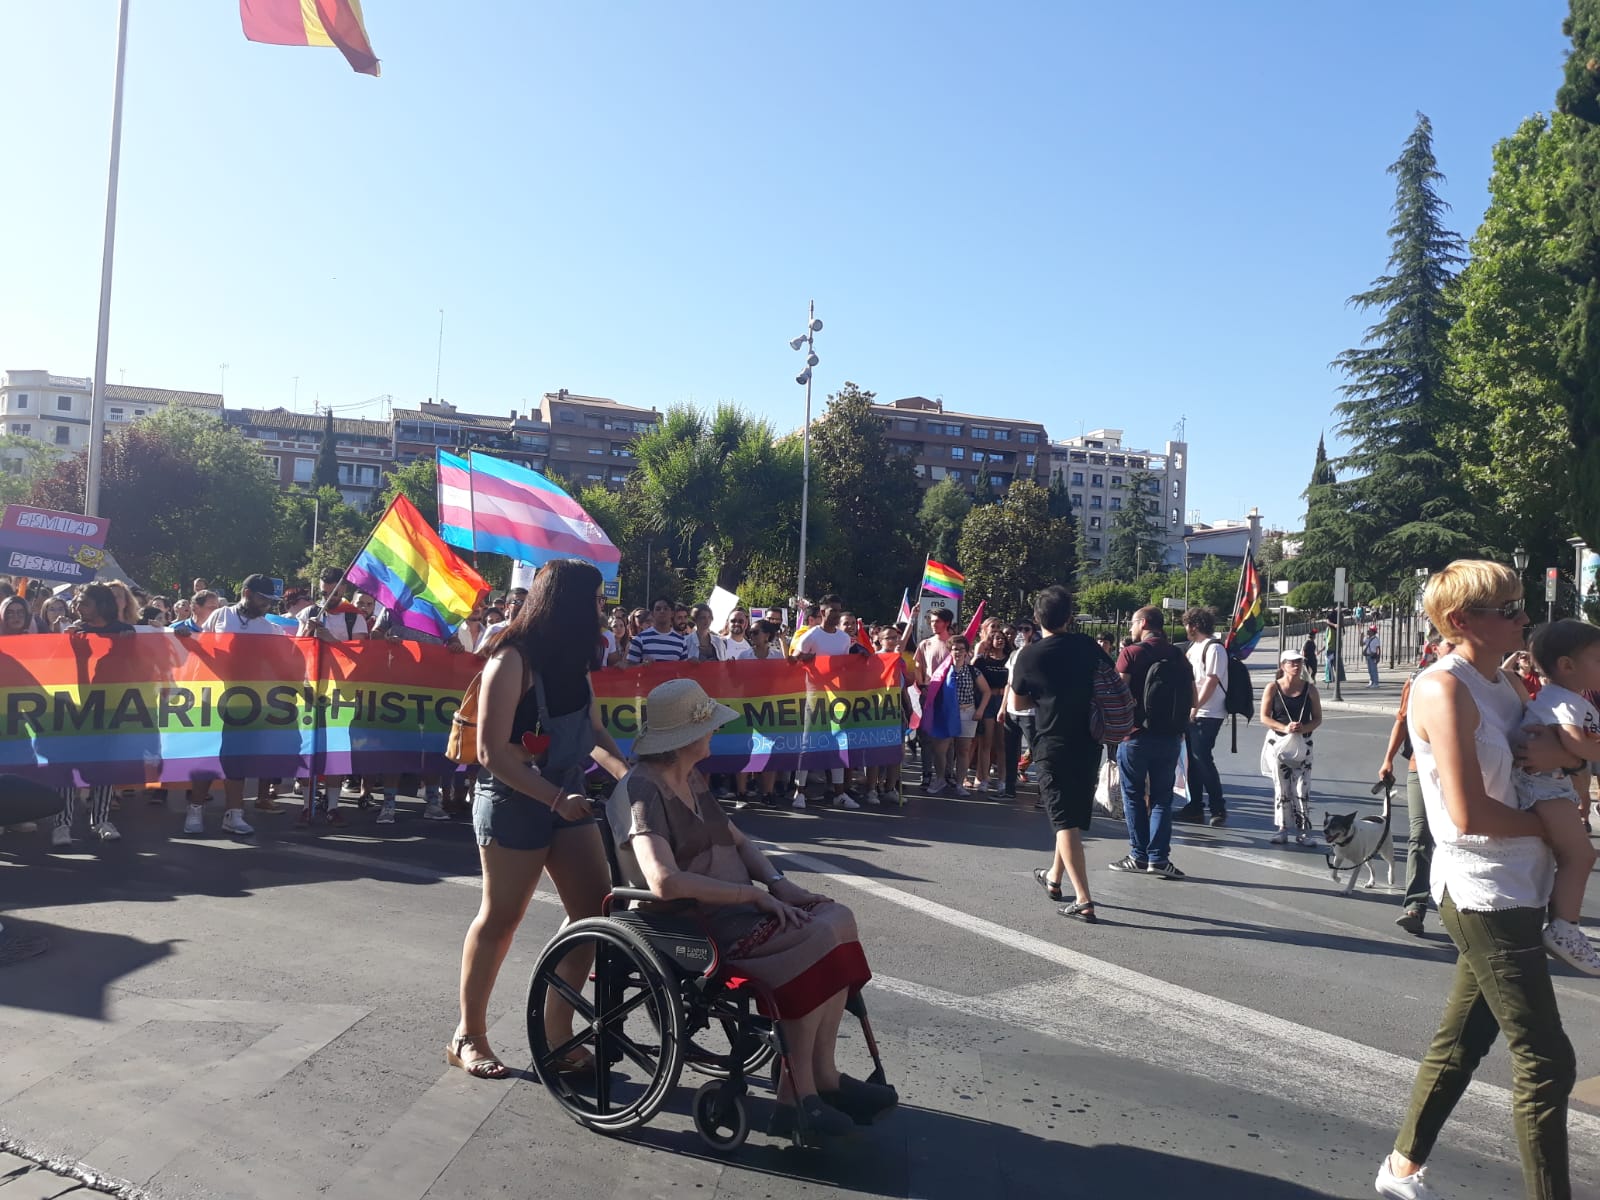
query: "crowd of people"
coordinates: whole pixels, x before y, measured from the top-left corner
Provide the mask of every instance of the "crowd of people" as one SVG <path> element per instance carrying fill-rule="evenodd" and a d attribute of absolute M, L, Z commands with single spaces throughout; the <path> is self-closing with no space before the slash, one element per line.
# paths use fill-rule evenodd
<path fill-rule="evenodd" d="M 608 824 L 645 883 L 661 895 L 693 899 L 712 915 L 741 971 L 778 987 L 800 980 L 806 1001 L 779 1012 L 799 1052 L 783 1082 L 777 1124 L 797 1118 L 826 1133 L 894 1104 L 892 1093 L 840 1076 L 831 1053 L 843 999 L 863 969 L 849 911 L 788 881 L 729 821 L 717 799 L 805 808 L 810 785 L 841 809 L 903 800 L 902 768 L 831 769 L 823 782 L 804 771 L 703 774 L 712 731 L 734 716 L 687 677 L 654 688 L 631 763 L 604 727 L 589 675 L 654 663 L 800 661 L 859 653 L 895 654 L 906 704 L 907 747 L 926 796 L 1011 798 L 1031 775 L 1052 831 L 1050 864 L 1033 874 L 1065 917 L 1097 923 L 1083 839 L 1112 760 L 1129 846 L 1112 870 L 1183 880 L 1170 852 L 1174 820 L 1226 825 L 1230 813 L 1213 750 L 1228 707 L 1230 661 L 1209 608 L 1183 613 L 1184 647 L 1170 640 L 1161 608 L 1139 609 L 1121 643 L 1076 632 L 1069 590 L 1046 587 L 1027 616 L 956 633 L 954 612 L 938 609 L 920 640 L 903 624 L 867 625 L 834 594 L 800 610 L 793 631 L 774 613 L 735 608 L 718 621 L 710 608 L 657 597 L 647 609 L 608 609 L 597 570 L 565 561 L 480 606 L 449 647 L 484 657 L 475 771 L 427 782 L 425 817 L 471 815 L 483 872 L 482 903 L 463 946 L 459 1023 L 446 1058 L 480 1079 L 508 1074 L 485 1037 L 490 991 L 539 878 L 548 870 L 570 919 L 597 914 L 611 878 L 593 818 L 586 773 L 595 766 L 617 783 Z M 1405 689 L 1378 776 L 1393 788 L 1397 758 L 1409 758 L 1405 788 L 1411 835 L 1400 927 L 1421 934 L 1431 906 L 1461 953 L 1440 1027 L 1420 1066 L 1404 1124 L 1376 1179 L 1379 1194 L 1407 1200 L 1430 1198 L 1425 1165 L 1443 1124 L 1493 1040 L 1504 1032 L 1514 1060 L 1514 1104 L 1530 1196 L 1568 1196 L 1565 1111 L 1576 1068 L 1550 981 L 1549 955 L 1600 975 L 1600 956 L 1579 928 L 1584 889 L 1597 857 L 1588 837 L 1590 762 L 1600 758 L 1600 626 L 1567 619 L 1528 633 L 1520 580 L 1503 565 L 1459 561 L 1430 578 L 1424 604 L 1437 631 Z M 190 597 L 172 601 L 115 581 L 53 591 L 0 581 L 0 636 L 37 633 L 295 634 L 337 641 L 420 636 L 400 628 L 368 596 L 343 597 L 341 573 L 326 572 L 315 589 L 280 594 L 272 579 L 250 575 L 232 603 L 197 579 Z M 1324 720 L 1312 659 L 1320 647 L 1335 671 L 1338 653 L 1312 639 L 1283 652 L 1256 710 L 1266 728 L 1260 769 L 1273 783 L 1274 843 L 1311 841 L 1309 786 L 1313 736 Z M 114 840 L 115 788 L 71 790 L 51 838 L 64 845 L 85 798 L 98 836 Z M 298 780 L 301 820 L 339 822 L 339 780 Z M 225 780 L 223 831 L 250 834 L 243 816 L 243 780 Z M 555 1003 L 542 1015 L 551 1044 L 571 1042 L 572 1010 Z M 364 796 L 381 787 L 380 824 L 394 821 L 394 778 L 356 783 Z M 192 795 L 184 832 L 201 832 L 204 795 Z M 1178 763 L 1186 761 L 1188 803 L 1174 812 Z M 1373 680 L 1381 649 L 1372 628 L 1362 648 Z M 275 782 L 265 780 L 256 811 L 278 811 Z M 578 989 L 589 966 L 575 955 L 563 965 Z M 590 1069 L 584 1051 L 559 1069 Z"/>

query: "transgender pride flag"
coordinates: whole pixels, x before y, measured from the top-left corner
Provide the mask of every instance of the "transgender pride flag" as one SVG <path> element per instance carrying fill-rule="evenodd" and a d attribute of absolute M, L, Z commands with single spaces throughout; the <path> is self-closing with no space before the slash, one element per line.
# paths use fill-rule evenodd
<path fill-rule="evenodd" d="M 438 533 L 446 543 L 471 551 L 475 549 L 470 473 L 470 466 L 467 460 L 448 453 L 441 449 L 437 452 L 437 473 L 436 492 L 438 512 Z"/>
<path fill-rule="evenodd" d="M 563 490 L 541 474 L 523 466 L 474 452 L 470 459 L 471 524 L 476 551 L 500 554 L 539 566 L 559 558 L 578 558 L 594 564 L 607 582 L 617 579 L 621 554 L 583 508 Z"/>

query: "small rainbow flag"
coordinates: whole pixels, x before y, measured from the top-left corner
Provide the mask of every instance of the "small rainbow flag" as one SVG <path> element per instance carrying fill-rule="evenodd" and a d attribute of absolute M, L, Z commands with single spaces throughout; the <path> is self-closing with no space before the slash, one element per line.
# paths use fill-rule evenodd
<path fill-rule="evenodd" d="M 393 622 L 415 631 L 447 640 L 487 590 L 486 582 L 441 540 L 403 492 L 397 494 L 345 576 L 354 586 L 374 596 L 392 615 Z"/>
<path fill-rule="evenodd" d="M 922 591 L 959 600 L 964 592 L 964 575 L 953 568 L 938 562 L 929 557 L 926 561 Z"/>
<path fill-rule="evenodd" d="M 1259 641 L 1265 629 L 1261 580 L 1252 555 L 1248 549 L 1241 567 L 1241 574 L 1237 590 L 1231 628 L 1225 643 L 1227 648 L 1241 658 L 1248 657 Z"/>

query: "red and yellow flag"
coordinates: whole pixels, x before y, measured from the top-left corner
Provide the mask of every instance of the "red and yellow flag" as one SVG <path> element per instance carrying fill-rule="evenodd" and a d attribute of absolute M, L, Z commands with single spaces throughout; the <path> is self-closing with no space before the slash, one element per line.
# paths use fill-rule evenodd
<path fill-rule="evenodd" d="M 359 0 L 240 0 L 240 14 L 244 34 L 248 40 L 273 45 L 337 47 L 356 72 L 376 76 L 380 75 L 379 62 L 373 51 L 365 29 Z"/>

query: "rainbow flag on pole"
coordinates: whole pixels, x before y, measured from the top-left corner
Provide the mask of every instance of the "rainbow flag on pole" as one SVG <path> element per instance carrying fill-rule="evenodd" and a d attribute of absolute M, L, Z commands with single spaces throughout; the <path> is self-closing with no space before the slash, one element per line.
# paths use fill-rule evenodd
<path fill-rule="evenodd" d="M 1251 551 L 1247 550 L 1241 569 L 1230 632 L 1226 640 L 1226 647 L 1241 658 L 1248 657 L 1260 639 L 1265 628 L 1261 582 Z"/>
<path fill-rule="evenodd" d="M 488 589 L 484 579 L 446 545 L 402 492 L 395 497 L 345 576 L 356 587 L 370 594 L 390 612 L 394 623 L 414 631 L 447 640 Z"/>
<path fill-rule="evenodd" d="M 964 592 L 964 575 L 953 568 L 929 558 L 925 561 L 925 573 L 922 586 L 924 592 L 959 600 Z"/>
<path fill-rule="evenodd" d="M 338 48 L 354 71 L 375 76 L 380 75 L 379 63 L 366 32 L 359 0 L 239 0 L 240 17 L 245 38 L 263 44 Z"/>
<path fill-rule="evenodd" d="M 473 529 L 470 466 L 467 460 L 439 449 L 437 455 L 436 491 L 439 534 L 446 543 L 471 551 L 476 549 Z"/>

